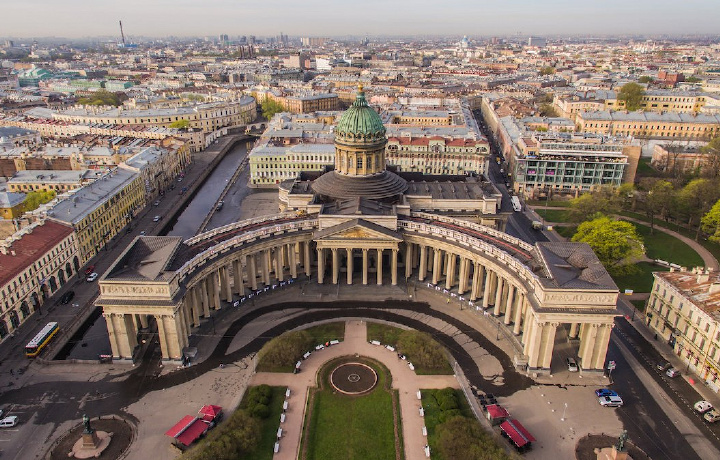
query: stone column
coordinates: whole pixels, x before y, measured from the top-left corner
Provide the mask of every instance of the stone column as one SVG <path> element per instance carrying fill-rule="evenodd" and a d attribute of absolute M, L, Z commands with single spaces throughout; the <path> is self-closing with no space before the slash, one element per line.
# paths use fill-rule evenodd
<path fill-rule="evenodd" d="M 420 249 L 420 264 L 418 278 L 419 281 L 424 281 L 426 276 L 427 268 L 427 246 L 421 244 Z"/>
<path fill-rule="evenodd" d="M 175 318 L 174 316 L 160 315 L 155 315 L 157 326 L 158 324 L 158 339 L 160 343 L 162 356 L 163 359 L 170 359 L 174 357 L 179 358 L 179 352 L 177 340 L 177 328 L 173 326 Z"/>
<path fill-rule="evenodd" d="M 569 334 L 569 338 L 572 339 L 576 339 L 578 338 L 579 330 L 579 323 L 571 323 L 570 331 Z"/>
<path fill-rule="evenodd" d="M 474 263 L 474 270 L 472 282 L 471 293 L 471 301 L 475 301 L 479 298 L 482 277 L 484 276 L 484 267 L 481 266 L 480 262 L 476 261 Z"/>
<path fill-rule="evenodd" d="M 192 319 L 192 323 L 194 327 L 198 327 L 200 324 L 200 313 L 201 303 L 199 291 L 197 285 L 188 291 L 188 295 L 191 301 L 192 305 L 191 311 Z"/>
<path fill-rule="evenodd" d="M 122 356 L 121 347 L 118 341 L 118 337 L 115 332 L 114 327 L 113 314 L 103 314 L 106 322 L 110 342 L 111 346 L 111 350 L 113 357 L 120 359 L 126 356 Z"/>
<path fill-rule="evenodd" d="M 491 282 L 493 277 L 493 273 L 490 269 L 486 269 L 485 279 L 484 284 L 484 289 L 482 303 L 484 309 L 487 309 L 489 306 L 490 288 L 492 283 Z"/>
<path fill-rule="evenodd" d="M 203 307 L 203 316 L 207 319 L 210 315 L 209 311 L 210 299 L 208 284 L 208 276 L 198 283 L 200 291 Z"/>
<path fill-rule="evenodd" d="M 275 262 L 276 270 L 275 268 L 276 277 L 278 282 L 282 282 L 284 279 L 284 273 L 283 252 L 284 246 L 279 246 L 275 248 Z"/>
<path fill-rule="evenodd" d="M 257 291 L 257 275 L 256 258 L 256 254 L 250 254 L 248 260 L 248 277 L 250 282 L 250 286 L 253 291 Z"/>
<path fill-rule="evenodd" d="M 541 345 L 541 351 L 539 354 L 540 361 L 537 366 L 546 369 L 550 369 L 551 365 L 552 354 L 554 347 L 555 335 L 558 323 L 545 323 L 543 329 Z"/>
<path fill-rule="evenodd" d="M 412 268 L 413 259 L 412 261 L 413 245 L 410 243 L 406 243 L 405 260 L 405 274 L 406 280 L 409 279 L 412 274 Z"/>
<path fill-rule="evenodd" d="M 526 298 L 524 293 L 520 293 L 518 298 L 517 305 L 515 309 L 513 332 L 516 336 L 520 334 L 521 328 L 522 317 L 524 310 L 526 307 Z"/>
<path fill-rule="evenodd" d="M 137 316 L 139 316 L 140 328 L 143 329 L 147 329 L 149 325 L 148 322 L 148 315 L 145 314 L 141 314 Z"/>
<path fill-rule="evenodd" d="M 235 293 L 241 296 L 244 294 L 243 276 L 241 260 L 237 259 L 232 261 L 233 271 L 233 281 L 234 289 Z"/>
<path fill-rule="evenodd" d="M 455 273 L 457 256 L 456 254 L 448 253 L 447 256 L 446 279 L 446 289 L 451 290 L 455 283 Z"/>
<path fill-rule="evenodd" d="M 433 263 L 432 280 L 433 284 L 437 285 L 439 281 L 439 277 L 441 272 L 441 251 L 435 247 L 433 250 L 434 256 Z"/>
<path fill-rule="evenodd" d="M 526 317 L 526 321 L 528 322 L 528 326 L 524 336 L 524 348 L 523 346 L 524 353 L 528 358 L 528 366 L 531 368 L 539 368 L 539 354 L 541 345 L 543 324 L 539 324 L 534 317 Z"/>
<path fill-rule="evenodd" d="M 458 292 L 461 296 L 464 293 L 467 287 L 467 273 L 468 261 L 465 257 L 461 257 L 460 260 L 459 276 L 458 285 Z"/>
<path fill-rule="evenodd" d="M 362 274 L 362 284 L 367 286 L 368 282 L 368 249 L 366 248 L 362 248 L 363 273 Z"/>
<path fill-rule="evenodd" d="M 347 258 L 347 268 L 346 266 L 347 274 L 347 283 L 348 285 L 352 285 L 353 271 L 353 249 L 351 248 L 346 248 Z"/>
<path fill-rule="evenodd" d="M 331 248 L 332 258 L 332 284 L 338 284 L 339 272 L 339 256 L 337 248 Z"/>
<path fill-rule="evenodd" d="M 289 256 L 290 274 L 292 279 L 296 279 L 298 275 L 297 274 L 297 265 L 298 265 L 297 261 L 296 246 L 293 244 L 287 246 Z"/>
<path fill-rule="evenodd" d="M 324 253 L 324 249 L 323 248 L 319 248 L 317 249 L 318 261 L 318 282 L 319 284 L 323 284 L 325 265 Z"/>
<path fill-rule="evenodd" d="M 592 367 L 593 370 L 600 370 L 604 368 L 606 356 L 613 324 L 602 324 L 599 328 L 595 343 Z M 583 368 L 587 369 L 586 364 Z"/>
<path fill-rule="evenodd" d="M 304 263 L 305 275 L 309 277 L 311 276 L 311 271 L 310 248 L 310 241 L 305 241 L 303 247 L 304 245 L 303 251 L 304 249 Z"/>
<path fill-rule="evenodd" d="M 219 298 L 222 300 L 228 300 L 226 296 L 227 289 L 225 271 L 226 271 L 224 266 L 218 267 L 217 273 L 219 277 Z"/>
<path fill-rule="evenodd" d="M 270 249 L 263 250 L 262 257 L 263 281 L 263 282 L 266 287 L 270 285 L 270 280 L 271 260 L 271 256 Z"/>
<path fill-rule="evenodd" d="M 497 281 L 496 285 L 494 309 L 493 313 L 497 318 L 501 312 L 502 292 L 503 294 L 504 284 L 505 280 L 498 275 L 497 276 Z"/>
<path fill-rule="evenodd" d="M 232 290 L 230 282 L 229 271 L 229 269 L 226 265 L 223 269 L 224 288 L 225 296 L 225 300 L 229 302 L 232 302 L 233 296 Z"/>
<path fill-rule="evenodd" d="M 584 323 L 581 327 L 581 338 L 578 355 L 581 361 L 582 367 L 592 368 L 593 364 L 593 352 L 595 348 L 597 335 L 599 330 L 599 324 L 592 324 Z"/>
<path fill-rule="evenodd" d="M 516 287 L 512 284 L 508 283 L 508 293 L 507 297 L 505 313 L 504 318 L 504 324 L 509 325 L 511 321 L 513 309 L 513 305 Z"/>
<path fill-rule="evenodd" d="M 391 285 L 395 286 L 397 285 L 398 253 L 398 249 L 394 248 L 393 247 L 391 255 Z"/>
<path fill-rule="evenodd" d="M 383 274 L 382 269 L 382 255 L 383 249 L 377 249 L 377 262 L 376 266 L 377 270 L 377 283 L 378 285 L 382 285 L 382 278 Z"/>

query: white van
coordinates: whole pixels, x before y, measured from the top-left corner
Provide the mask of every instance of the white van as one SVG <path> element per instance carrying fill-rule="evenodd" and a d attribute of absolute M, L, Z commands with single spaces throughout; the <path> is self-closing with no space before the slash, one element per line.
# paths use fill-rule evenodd
<path fill-rule="evenodd" d="M 18 421 L 18 417 L 16 416 L 9 416 L 0 420 L 0 428 L 2 428 L 13 427 L 17 425 Z"/>

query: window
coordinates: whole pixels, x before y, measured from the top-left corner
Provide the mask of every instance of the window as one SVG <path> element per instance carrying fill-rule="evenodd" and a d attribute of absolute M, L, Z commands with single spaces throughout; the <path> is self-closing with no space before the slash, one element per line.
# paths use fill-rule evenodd
<path fill-rule="evenodd" d="M 358 169 L 362 169 L 363 165 L 363 161 L 362 156 L 358 156 L 357 159 L 356 164 L 356 168 Z"/>

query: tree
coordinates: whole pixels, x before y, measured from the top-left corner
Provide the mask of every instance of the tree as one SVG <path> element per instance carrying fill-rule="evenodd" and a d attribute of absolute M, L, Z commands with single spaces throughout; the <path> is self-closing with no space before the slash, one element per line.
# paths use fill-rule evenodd
<path fill-rule="evenodd" d="M 36 209 L 42 204 L 44 204 L 50 201 L 56 197 L 56 191 L 37 190 L 39 191 L 33 191 L 28 193 L 25 198 L 23 202 L 23 208 L 25 212 L 32 211 Z"/>
<path fill-rule="evenodd" d="M 556 71 L 556 69 L 554 67 L 550 66 L 546 66 L 540 69 L 540 75 L 544 75 L 543 76 L 547 75 L 551 75 L 555 73 Z"/>
<path fill-rule="evenodd" d="M 190 124 L 189 120 L 185 119 L 181 119 L 173 122 L 168 126 L 171 128 L 182 129 L 186 129 L 188 128 Z"/>
<path fill-rule="evenodd" d="M 549 103 L 543 103 L 540 107 L 539 112 L 541 116 L 546 117 L 558 117 L 559 115 L 557 111 L 553 105 Z"/>
<path fill-rule="evenodd" d="M 602 264 L 612 276 L 633 274 L 637 269 L 634 264 L 636 259 L 644 255 L 644 249 L 642 238 L 638 235 L 636 227 L 629 222 L 613 220 L 604 216 L 580 224 L 577 231 L 571 241 L 587 243 L 593 250 Z"/>
<path fill-rule="evenodd" d="M 93 92 L 90 96 L 81 98 L 77 101 L 79 104 L 86 105 L 111 106 L 118 106 L 121 104 L 119 96 L 106 90 L 100 90 Z"/>
<path fill-rule="evenodd" d="M 642 180 L 641 184 L 646 191 L 644 194 L 644 207 L 646 215 L 650 221 L 650 233 L 654 234 L 654 225 L 655 217 L 657 216 L 666 221 L 669 212 L 676 198 L 677 194 L 675 189 L 671 183 L 665 180 L 648 178 Z"/>
<path fill-rule="evenodd" d="M 700 148 L 700 153 L 704 155 L 705 164 L 703 167 L 703 172 L 706 177 L 716 178 L 720 173 L 720 136 L 713 138 L 707 145 Z"/>
<path fill-rule="evenodd" d="M 284 107 L 281 103 L 271 99 L 265 98 L 261 105 L 262 114 L 265 119 L 269 120 L 276 114 L 285 111 Z"/>
<path fill-rule="evenodd" d="M 608 215 L 618 213 L 620 210 L 621 200 L 616 188 L 609 186 L 602 186 L 590 192 L 586 193 L 571 201 L 570 216 L 570 220 L 574 222 L 581 222 L 593 219 L 599 214 Z"/>
<path fill-rule="evenodd" d="M 718 200 L 708 212 L 703 216 L 701 221 L 702 229 L 706 233 L 710 234 L 709 239 L 712 241 L 720 243 L 720 200 Z"/>
<path fill-rule="evenodd" d="M 654 80 L 652 77 L 648 76 L 641 76 L 638 78 L 638 82 L 641 83 L 650 83 L 654 81 Z"/>
<path fill-rule="evenodd" d="M 688 220 L 689 225 L 697 224 L 697 228 L 695 240 L 699 238 L 701 227 L 701 219 L 712 207 L 720 197 L 720 191 L 717 180 L 703 179 L 694 179 L 686 185 L 678 194 L 678 199 L 680 206 Z"/>
<path fill-rule="evenodd" d="M 641 85 L 631 82 L 622 86 L 617 95 L 618 100 L 625 102 L 625 108 L 630 111 L 634 111 L 640 109 L 642 106 L 642 99 L 645 93 L 644 89 Z"/>

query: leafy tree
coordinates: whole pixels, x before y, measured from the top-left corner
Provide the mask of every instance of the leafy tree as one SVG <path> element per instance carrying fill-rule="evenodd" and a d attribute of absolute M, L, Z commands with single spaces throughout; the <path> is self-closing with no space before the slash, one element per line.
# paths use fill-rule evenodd
<path fill-rule="evenodd" d="M 641 83 L 650 83 L 654 81 L 654 80 L 652 77 L 648 76 L 641 76 L 638 78 L 638 82 Z"/>
<path fill-rule="evenodd" d="M 398 338 L 397 344 L 397 348 L 400 353 L 407 355 L 408 359 L 416 365 L 427 370 L 440 370 L 444 369 L 449 365 L 440 345 L 427 333 L 411 330 L 404 330 Z"/>
<path fill-rule="evenodd" d="M 685 81 L 689 83 L 697 83 L 701 81 L 701 79 L 695 76 L 690 76 L 686 78 Z"/>
<path fill-rule="evenodd" d="M 571 201 L 570 213 L 569 217 L 572 222 L 582 222 L 592 219 L 598 214 L 608 215 L 620 212 L 621 199 L 616 188 L 609 186 L 602 186 L 590 192 L 583 194 Z"/>
<path fill-rule="evenodd" d="M 261 436 L 261 423 L 258 419 L 251 416 L 244 410 L 236 410 L 228 420 L 209 432 L 205 440 L 201 441 L 196 447 L 183 454 L 182 458 L 186 460 L 234 460 L 238 458 L 244 458 L 256 448 Z"/>
<path fill-rule="evenodd" d="M 550 66 L 546 66 L 541 68 L 539 73 L 544 76 L 546 75 L 550 75 L 555 74 L 556 70 L 554 67 Z"/>
<path fill-rule="evenodd" d="M 544 117 L 558 117 L 559 115 L 556 109 L 552 104 L 548 103 L 544 103 L 540 106 L 539 111 L 540 115 Z"/>
<path fill-rule="evenodd" d="M 618 100 L 625 102 L 625 108 L 630 111 L 634 111 L 640 109 L 642 105 L 642 99 L 645 93 L 644 89 L 641 85 L 631 82 L 622 86 L 617 95 Z"/>
<path fill-rule="evenodd" d="M 656 216 L 666 221 L 669 212 L 672 207 L 677 195 L 676 190 L 669 181 L 649 178 L 641 180 L 641 184 L 645 190 L 643 203 L 646 214 L 650 222 L 650 233 L 654 234 L 654 222 Z"/>
<path fill-rule="evenodd" d="M 181 119 L 173 122 L 168 126 L 171 128 L 184 129 L 188 128 L 190 124 L 189 120 L 185 119 Z"/>
<path fill-rule="evenodd" d="M 634 210 L 636 205 L 638 192 L 635 188 L 634 184 L 630 183 L 623 183 L 618 187 L 617 191 L 618 199 L 620 203 L 621 209 L 626 210 Z"/>
<path fill-rule="evenodd" d="M 713 138 L 706 146 L 701 147 L 700 152 L 705 156 L 706 164 L 703 169 L 704 176 L 715 178 L 720 174 L 720 136 Z"/>
<path fill-rule="evenodd" d="M 280 103 L 274 100 L 267 98 L 261 103 L 261 108 L 263 117 L 269 120 L 276 114 L 285 111 L 284 106 Z"/>
<path fill-rule="evenodd" d="M 106 90 L 100 90 L 93 92 L 90 96 L 81 98 L 77 101 L 79 104 L 86 105 L 111 106 L 118 106 L 121 104 L 120 99 L 117 95 Z"/>
<path fill-rule="evenodd" d="M 699 239 L 699 235 L 701 228 L 701 218 L 711 209 L 714 204 L 720 197 L 720 189 L 717 181 L 706 179 L 695 179 L 686 185 L 678 194 L 678 200 L 681 208 L 685 216 L 687 216 L 689 225 L 697 225 L 695 240 Z"/>
<path fill-rule="evenodd" d="M 56 191 L 51 191 L 39 190 L 37 191 L 33 191 L 28 193 L 25 198 L 23 202 L 23 208 L 25 212 L 32 211 L 38 208 L 42 204 L 44 204 L 50 201 L 56 197 Z"/>
<path fill-rule="evenodd" d="M 294 331 L 284 333 L 279 336 L 274 338 L 263 347 L 258 354 L 259 363 L 257 368 L 264 369 L 272 369 L 292 367 L 310 347 L 314 345 L 312 336 L 306 331 Z"/>
<path fill-rule="evenodd" d="M 644 255 L 644 249 L 642 238 L 638 235 L 636 227 L 628 222 L 613 220 L 608 217 L 603 216 L 580 224 L 577 231 L 571 240 L 575 242 L 583 242 L 588 244 L 611 275 L 625 275 L 634 273 L 637 269 L 634 263 L 636 259 Z"/>
<path fill-rule="evenodd" d="M 703 216 L 701 221 L 702 229 L 706 233 L 710 234 L 709 239 L 712 241 L 720 243 L 720 200 L 718 200 L 708 212 Z"/>
<path fill-rule="evenodd" d="M 462 416 L 454 416 L 436 427 L 437 446 L 442 458 L 449 459 L 482 460 L 509 460 L 510 458 L 502 448 L 496 444 L 492 438 L 484 431 L 477 420 Z"/>

